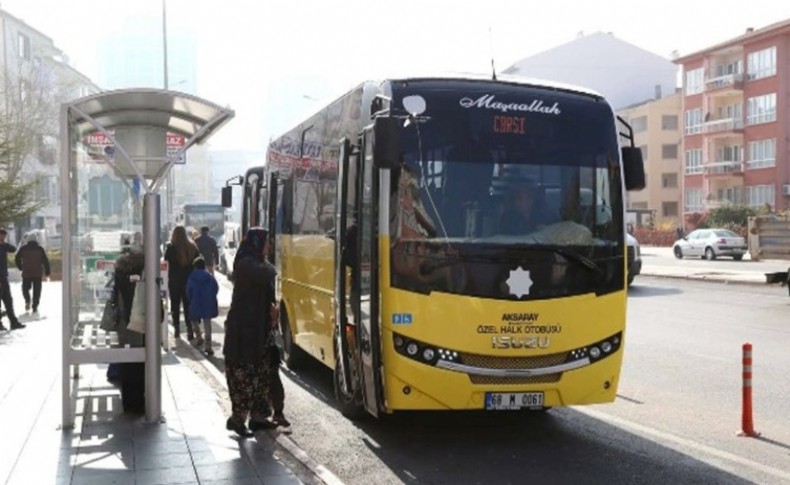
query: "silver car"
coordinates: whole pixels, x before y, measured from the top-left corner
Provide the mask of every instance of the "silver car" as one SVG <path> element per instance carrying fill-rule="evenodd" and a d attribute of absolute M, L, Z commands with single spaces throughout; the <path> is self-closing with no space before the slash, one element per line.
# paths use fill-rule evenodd
<path fill-rule="evenodd" d="M 676 241 L 673 245 L 673 252 L 676 258 L 680 259 L 686 256 L 692 256 L 703 257 L 708 260 L 713 260 L 720 256 L 726 256 L 731 257 L 735 260 L 741 260 L 747 250 L 745 239 L 732 231 L 727 229 L 715 228 L 709 229 L 698 229 L 693 231 L 683 238 Z"/>

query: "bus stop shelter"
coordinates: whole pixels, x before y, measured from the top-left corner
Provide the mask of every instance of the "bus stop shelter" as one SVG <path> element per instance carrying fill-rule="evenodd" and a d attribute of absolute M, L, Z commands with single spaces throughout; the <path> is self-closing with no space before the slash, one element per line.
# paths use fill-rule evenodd
<path fill-rule="evenodd" d="M 77 378 L 79 364 L 141 362 L 145 363 L 145 413 L 147 422 L 157 422 L 161 420 L 162 332 L 159 311 L 146 311 L 145 334 L 139 334 L 138 344 L 125 342 L 114 332 L 107 332 L 100 327 L 103 306 L 111 291 L 110 272 L 103 270 L 114 263 L 112 245 L 120 246 L 120 237 L 141 231 L 144 250 L 146 309 L 158 308 L 160 300 L 161 231 L 159 189 L 175 162 L 182 158 L 189 147 L 204 142 L 234 116 L 234 111 L 188 94 L 159 89 L 124 89 L 87 96 L 61 106 L 61 167 L 63 311 L 62 322 L 62 422 L 64 427 L 73 427 L 75 400 L 71 378 Z M 118 190 L 109 198 L 97 192 L 96 180 L 107 182 Z"/>

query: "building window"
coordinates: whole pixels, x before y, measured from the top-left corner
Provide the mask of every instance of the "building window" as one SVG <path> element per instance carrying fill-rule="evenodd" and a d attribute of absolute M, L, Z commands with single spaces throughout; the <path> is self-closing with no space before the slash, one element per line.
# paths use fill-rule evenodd
<path fill-rule="evenodd" d="M 716 149 L 717 159 L 716 157 L 716 162 L 742 162 L 742 145 L 728 145 L 726 146 L 721 146 Z"/>
<path fill-rule="evenodd" d="M 685 172 L 687 175 L 694 174 L 698 174 L 703 172 L 702 159 L 702 149 L 694 149 L 692 150 L 687 150 L 685 153 Z"/>
<path fill-rule="evenodd" d="M 662 202 L 662 217 L 678 217 L 678 203 L 674 201 L 672 202 Z"/>
<path fill-rule="evenodd" d="M 748 98 L 747 103 L 747 124 L 757 124 L 761 123 L 772 122 L 776 120 L 776 93 L 773 93 L 765 95 Z"/>
<path fill-rule="evenodd" d="M 684 130 L 686 135 L 696 134 L 701 133 L 703 128 L 703 116 L 701 107 L 696 109 L 685 111 L 685 123 Z"/>
<path fill-rule="evenodd" d="M 776 139 L 766 139 L 752 142 L 749 142 L 748 147 L 749 152 L 748 156 L 747 167 L 749 169 L 753 169 L 769 167 L 775 167 Z"/>
<path fill-rule="evenodd" d="M 642 117 L 635 118 L 631 121 L 631 125 L 634 133 L 638 133 L 646 131 L 648 127 L 647 116 L 640 116 Z"/>
<path fill-rule="evenodd" d="M 741 60 L 737 60 L 727 63 L 716 66 L 716 76 L 720 77 L 726 76 L 743 73 L 743 65 Z"/>
<path fill-rule="evenodd" d="M 662 115 L 662 130 L 678 130 L 678 115 Z"/>
<path fill-rule="evenodd" d="M 634 202 L 630 204 L 630 208 L 633 209 L 648 209 L 648 203 L 646 202 Z"/>
<path fill-rule="evenodd" d="M 662 159 L 673 159 L 673 160 L 678 158 L 678 144 L 662 144 Z"/>
<path fill-rule="evenodd" d="M 747 194 L 747 205 L 753 208 L 759 208 L 765 206 L 765 204 L 770 204 L 773 208 L 775 205 L 775 187 L 772 185 L 755 185 L 755 186 L 746 186 Z"/>
<path fill-rule="evenodd" d="M 772 46 L 772 47 L 759 51 L 748 54 L 747 59 L 747 76 L 749 80 L 758 79 L 775 75 L 776 74 L 777 60 L 777 55 L 776 46 Z"/>
<path fill-rule="evenodd" d="M 644 162 L 645 161 L 647 161 L 648 157 L 648 146 L 646 145 L 642 145 L 638 147 L 641 150 Z"/>
<path fill-rule="evenodd" d="M 685 192 L 685 212 L 698 212 L 704 209 L 703 203 L 702 190 L 701 188 L 697 188 L 693 189 L 687 189 Z"/>
<path fill-rule="evenodd" d="M 678 178 L 676 173 L 662 173 L 662 188 L 677 188 L 678 184 Z"/>
<path fill-rule="evenodd" d="M 686 72 L 685 80 L 686 82 L 685 89 L 685 93 L 687 96 L 702 93 L 704 85 L 704 68 L 700 68 L 692 70 Z"/>
<path fill-rule="evenodd" d="M 29 37 L 22 33 L 18 33 L 18 54 L 20 58 L 24 59 L 29 60 L 31 56 L 30 41 Z"/>

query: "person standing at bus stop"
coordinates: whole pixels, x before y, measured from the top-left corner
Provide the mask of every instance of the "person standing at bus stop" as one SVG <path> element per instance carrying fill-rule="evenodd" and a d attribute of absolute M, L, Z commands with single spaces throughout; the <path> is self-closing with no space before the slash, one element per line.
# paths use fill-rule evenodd
<path fill-rule="evenodd" d="M 8 277 L 8 267 L 7 258 L 9 253 L 15 253 L 17 249 L 14 245 L 6 242 L 7 232 L 5 228 L 0 228 L 0 298 L 8 316 L 11 330 L 21 329 L 26 327 L 16 317 L 13 306 L 13 299 L 10 290 L 10 285 Z M 0 330 L 5 330 L 5 328 L 0 320 Z"/>
<path fill-rule="evenodd" d="M 195 243 L 199 251 L 205 262 L 206 268 L 209 273 L 214 274 L 214 269 L 219 260 L 218 244 L 215 238 L 210 235 L 208 226 L 204 226 L 200 228 L 201 234 L 195 239 Z"/>
<path fill-rule="evenodd" d="M 18 249 L 15 259 L 16 266 L 22 273 L 22 290 L 25 301 L 25 311 L 31 310 L 31 303 L 34 316 L 38 318 L 38 309 L 40 301 L 42 289 L 42 280 L 44 276 L 50 277 L 50 264 L 44 248 L 38 242 L 35 233 L 31 233 L 28 237 L 26 244 Z M 30 293 L 31 287 L 33 291 L 32 302 Z"/>
<path fill-rule="evenodd" d="M 268 232 L 261 228 L 251 228 L 245 236 L 237 252 L 233 265 L 234 285 L 231 304 L 226 318 L 223 351 L 225 358 L 226 376 L 232 407 L 232 416 L 227 420 L 226 429 L 235 431 L 241 437 L 251 436 L 254 431 L 266 428 L 273 428 L 278 426 L 267 418 L 270 413 L 270 368 L 272 364 L 271 345 L 272 338 L 271 325 L 277 316 L 274 285 L 276 270 L 266 259 L 269 249 Z M 246 423 L 249 417 L 249 429 Z"/>
<path fill-rule="evenodd" d="M 195 243 L 188 238 L 185 226 L 179 225 L 174 228 L 171 236 L 171 240 L 166 247 L 164 258 L 168 263 L 168 288 L 171 304 L 171 311 L 174 328 L 174 334 L 176 338 L 180 337 L 180 308 L 183 304 L 184 318 L 187 326 L 188 340 L 194 340 L 193 326 L 188 313 L 189 304 L 186 290 L 188 278 L 193 268 L 193 262 L 199 253 Z"/>

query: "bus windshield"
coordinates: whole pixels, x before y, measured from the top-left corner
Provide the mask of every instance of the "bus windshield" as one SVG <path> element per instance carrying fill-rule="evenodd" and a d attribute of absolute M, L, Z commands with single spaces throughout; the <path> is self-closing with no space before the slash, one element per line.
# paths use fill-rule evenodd
<path fill-rule="evenodd" d="M 554 297 L 578 292 L 615 290 L 622 271 L 618 262 L 623 253 L 622 199 L 618 148 L 613 114 L 608 104 L 592 97 L 511 85 L 471 83 L 453 91 L 433 91 L 416 83 L 404 88 L 402 96 L 419 95 L 425 100 L 426 110 L 401 132 L 402 165 L 393 174 L 391 228 L 393 285 L 415 289 L 448 291 L 492 297 L 502 296 L 493 282 L 472 281 L 472 276 L 530 264 L 534 273 L 542 271 L 556 275 L 532 297 Z M 405 264 L 419 267 L 416 275 L 399 269 Z"/>

